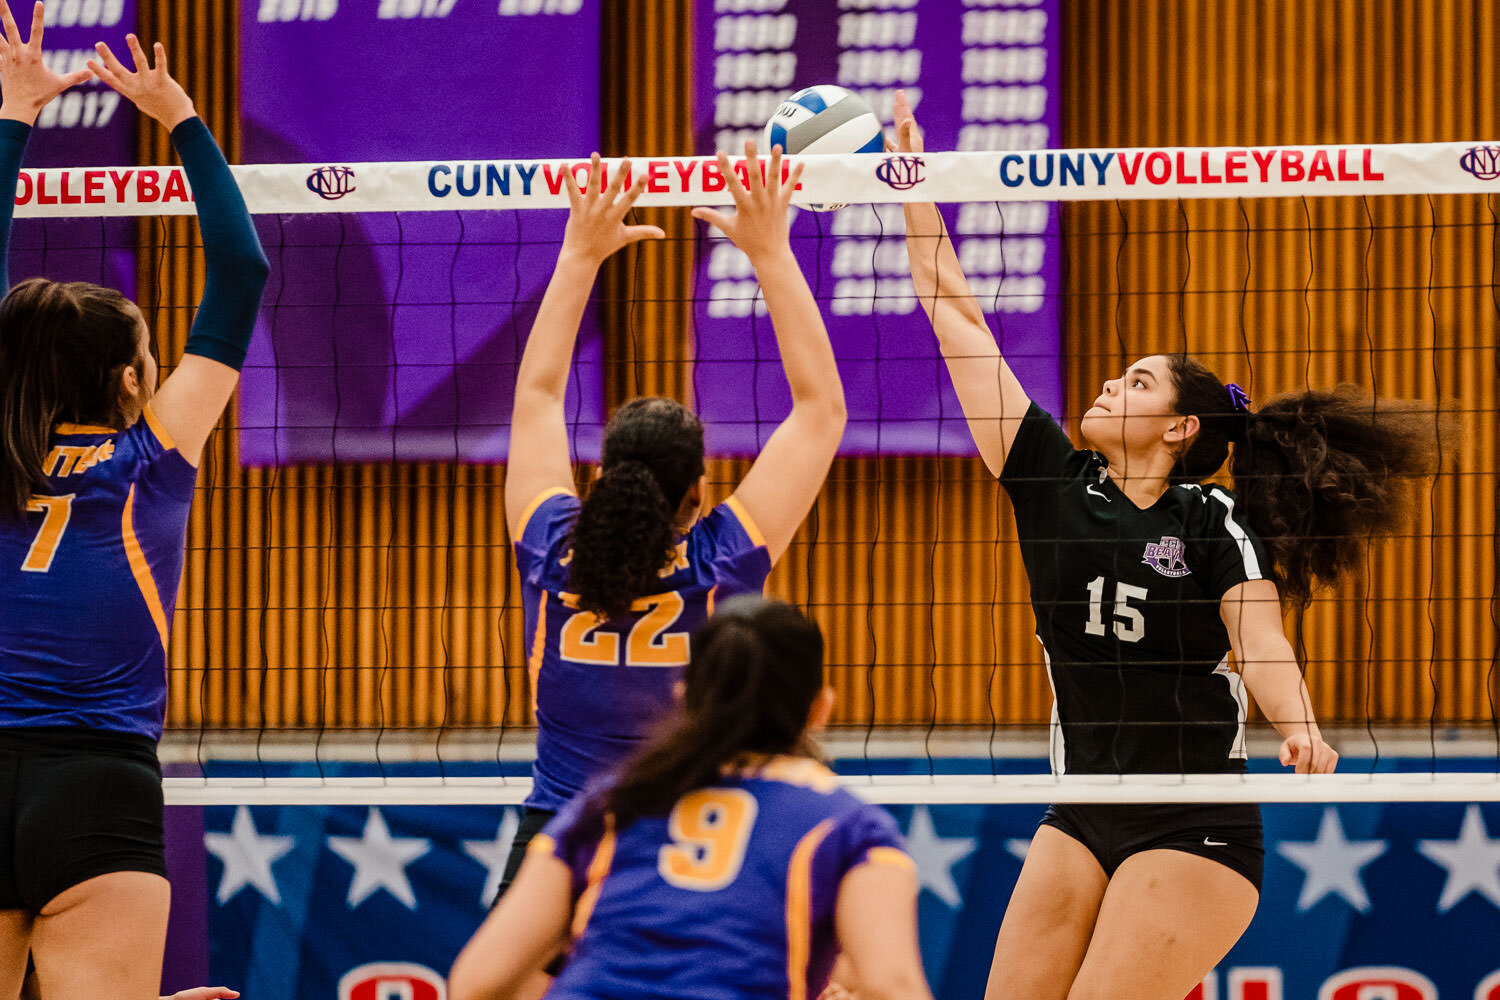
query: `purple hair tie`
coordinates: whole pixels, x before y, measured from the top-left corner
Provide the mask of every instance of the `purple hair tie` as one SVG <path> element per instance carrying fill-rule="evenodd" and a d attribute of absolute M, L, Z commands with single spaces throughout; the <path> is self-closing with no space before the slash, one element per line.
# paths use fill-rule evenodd
<path fill-rule="evenodd" d="M 1226 387 L 1233 407 L 1237 412 L 1250 413 L 1251 400 L 1240 385 L 1236 383 L 1229 383 Z"/>

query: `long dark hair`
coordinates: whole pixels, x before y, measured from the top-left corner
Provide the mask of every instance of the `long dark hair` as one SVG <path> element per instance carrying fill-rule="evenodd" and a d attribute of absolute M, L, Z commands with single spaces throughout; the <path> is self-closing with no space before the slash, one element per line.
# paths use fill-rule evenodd
<path fill-rule="evenodd" d="M 617 411 L 606 426 L 600 475 L 591 487 L 573 529 L 569 587 L 578 597 L 580 607 L 610 619 L 626 615 L 635 599 L 657 591 L 660 570 L 671 560 L 677 540 L 673 524 L 685 495 L 704 472 L 703 428 L 696 415 L 678 402 L 657 396 L 632 400 Z"/>
<path fill-rule="evenodd" d="M 807 750 L 801 743 L 812 706 L 823 686 L 823 639 L 819 628 L 791 605 L 752 596 L 731 599 L 692 636 L 692 656 L 684 676 L 685 691 L 681 711 L 673 721 L 631 758 L 596 808 L 613 813 L 621 827 L 639 816 L 665 814 L 682 795 L 715 782 L 724 765 L 743 755 L 770 755 Z"/>
<path fill-rule="evenodd" d="M 1376 398 L 1354 385 L 1284 394 L 1255 410 L 1202 364 L 1185 355 L 1172 355 L 1169 368 L 1177 391 L 1176 413 L 1198 416 L 1201 429 L 1179 456 L 1173 479 L 1196 482 L 1209 478 L 1223 465 L 1231 443 L 1235 445 L 1229 470 L 1248 523 L 1268 549 L 1282 597 L 1295 606 L 1306 606 L 1317 587 L 1330 585 L 1355 564 L 1369 535 L 1392 532 L 1407 519 L 1413 507 L 1416 481 L 1435 472 L 1441 445 L 1456 436 L 1451 415 L 1427 402 Z"/>
<path fill-rule="evenodd" d="M 83 282 L 61 283 L 39 278 L 18 283 L 0 302 L 0 520 L 24 517 L 30 495 L 42 478 L 53 427 L 60 422 L 117 425 L 121 419 L 120 378 L 125 367 L 135 367 L 140 375 L 137 334 L 138 316 L 127 297 L 115 290 Z"/>

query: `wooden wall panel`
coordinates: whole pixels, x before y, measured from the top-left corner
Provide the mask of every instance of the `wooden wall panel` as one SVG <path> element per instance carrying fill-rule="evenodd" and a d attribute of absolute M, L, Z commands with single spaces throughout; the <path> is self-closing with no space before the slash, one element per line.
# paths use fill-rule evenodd
<path fill-rule="evenodd" d="M 1348 379 L 1388 393 L 1449 401 L 1466 413 L 1461 460 L 1422 497 L 1423 512 L 1410 535 L 1376 546 L 1364 575 L 1313 608 L 1302 630 L 1318 710 L 1329 722 L 1489 721 L 1495 657 L 1496 344 L 1500 313 L 1494 290 L 1497 196 L 1481 199 L 1076 205 L 1066 208 L 1068 393 L 1085 400 L 1132 355 L 1189 346 L 1261 399 L 1278 391 Z M 501 505 L 502 468 L 450 464 L 242 469 L 234 453 L 232 414 L 205 458 L 171 652 L 170 724 L 179 728 L 486 727 L 526 724 L 525 647 Z M 1401 141 L 1498 137 L 1496 1 L 1267 4 L 1245 0 L 1131 0 L 1116 4 L 1069 4 L 1065 13 L 1064 142 L 1076 146 Z M 1007 501 L 977 460 L 889 459 L 838 462 L 809 522 L 771 579 L 772 592 L 809 606 L 824 626 L 844 723 L 978 725 L 1045 722 L 1050 704 Z M 651 392 L 691 401 L 691 222 L 682 209 L 640 213 L 672 238 L 612 261 L 599 281 L 612 402 Z M 692 148 L 689 0 L 611 0 L 605 6 L 604 153 L 670 154 Z M 143 35 L 163 38 L 215 132 L 235 155 L 235 4 L 230 0 L 143 0 Z M 168 359 L 180 352 L 202 277 L 192 221 L 143 222 L 142 300 Z M 727 494 L 747 466 L 720 460 L 709 466 L 716 498 Z M 144 159 L 167 163 L 171 153 L 159 128 L 142 130 Z"/>

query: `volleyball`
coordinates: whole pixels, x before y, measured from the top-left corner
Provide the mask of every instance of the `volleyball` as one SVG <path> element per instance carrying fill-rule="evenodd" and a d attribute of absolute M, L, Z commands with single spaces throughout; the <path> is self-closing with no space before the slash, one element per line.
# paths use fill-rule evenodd
<path fill-rule="evenodd" d="M 878 152 L 884 150 L 884 139 L 880 122 L 868 104 L 855 93 L 837 85 L 819 85 L 799 90 L 780 103 L 767 123 L 764 133 L 764 148 L 767 152 L 779 144 L 785 154 L 829 154 Z M 841 208 L 842 204 L 809 205 L 814 211 L 830 211 Z"/>

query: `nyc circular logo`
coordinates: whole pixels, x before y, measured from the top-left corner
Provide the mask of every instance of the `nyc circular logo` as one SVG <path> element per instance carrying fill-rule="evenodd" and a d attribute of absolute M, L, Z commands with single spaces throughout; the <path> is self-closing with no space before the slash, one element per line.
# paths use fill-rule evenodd
<path fill-rule="evenodd" d="M 1500 145 L 1471 146 L 1460 158 L 1460 164 L 1465 170 L 1481 180 L 1489 181 L 1500 179 Z"/>
<path fill-rule="evenodd" d="M 922 158 L 914 156 L 887 156 L 876 169 L 876 177 L 892 189 L 899 191 L 909 190 L 922 182 L 925 178 L 923 172 L 926 164 Z"/>
<path fill-rule="evenodd" d="M 307 176 L 306 187 L 323 199 L 332 201 L 340 199 L 356 190 L 354 183 L 355 173 L 352 168 L 345 166 L 324 166 L 313 171 Z"/>

